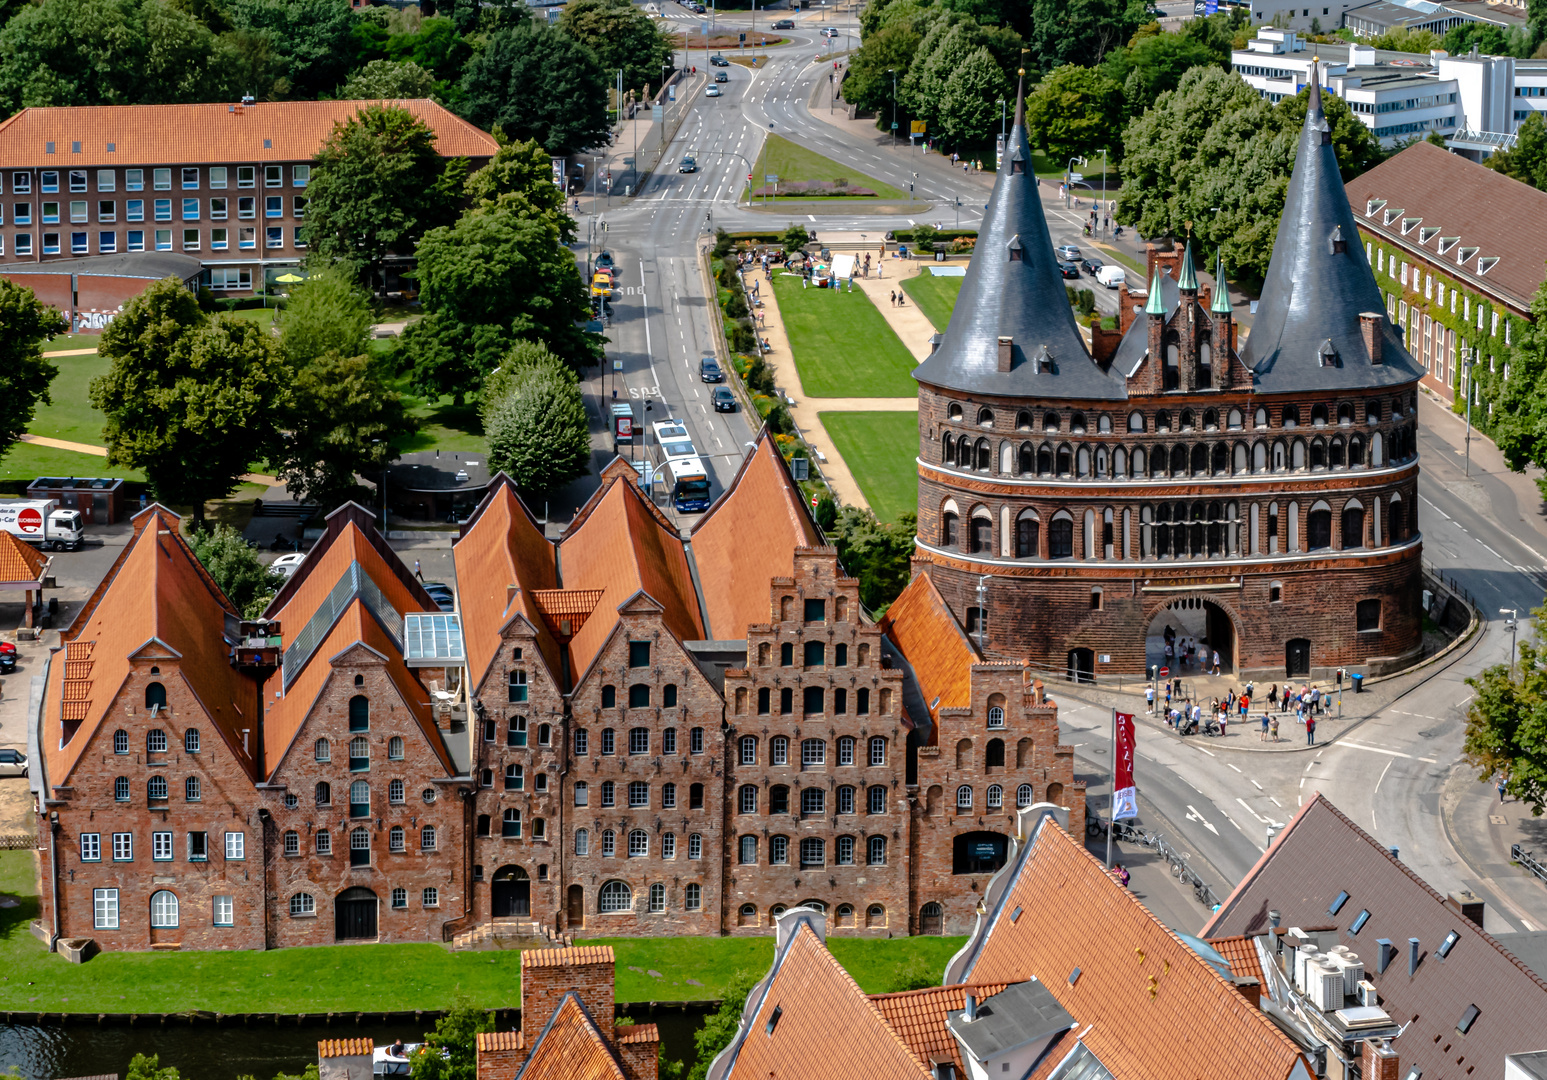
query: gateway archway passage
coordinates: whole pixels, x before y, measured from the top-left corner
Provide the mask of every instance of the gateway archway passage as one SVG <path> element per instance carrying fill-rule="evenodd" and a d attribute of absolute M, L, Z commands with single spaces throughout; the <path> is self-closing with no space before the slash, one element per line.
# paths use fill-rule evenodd
<path fill-rule="evenodd" d="M 1221 676 L 1234 674 L 1236 634 L 1231 615 L 1216 603 L 1200 597 L 1182 597 L 1172 601 L 1154 615 L 1146 631 L 1146 664 L 1148 668 L 1169 667 L 1173 678 L 1212 673 L 1212 653 L 1219 652 Z M 1192 643 L 1194 650 L 1192 664 L 1184 664 L 1182 652 L 1185 643 Z M 1167 643 L 1172 646 L 1172 655 L 1167 655 Z"/>

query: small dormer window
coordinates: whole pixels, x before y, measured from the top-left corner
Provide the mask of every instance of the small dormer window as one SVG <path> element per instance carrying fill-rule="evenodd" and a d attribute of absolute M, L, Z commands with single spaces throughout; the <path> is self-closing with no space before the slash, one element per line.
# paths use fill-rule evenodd
<path fill-rule="evenodd" d="M 1438 246 L 1438 253 L 1442 255 L 1447 254 L 1460 241 L 1460 237 L 1441 237 Z"/>
<path fill-rule="evenodd" d="M 1007 243 L 1008 257 L 1010 262 L 1020 262 L 1024 260 L 1024 249 L 1017 234 Z"/>
<path fill-rule="evenodd" d="M 1372 216 L 1386 206 L 1386 200 L 1382 199 L 1371 199 L 1367 201 L 1366 216 Z"/>
<path fill-rule="evenodd" d="M 1388 226 L 1394 221 L 1403 216 L 1405 209 L 1392 209 L 1386 210 L 1382 217 L 1382 224 Z"/>
<path fill-rule="evenodd" d="M 1319 360 L 1322 367 L 1338 367 L 1338 352 L 1330 339 L 1325 339 L 1318 351 Z"/>
<path fill-rule="evenodd" d="M 1426 244 L 1431 239 L 1440 231 L 1437 227 L 1424 227 L 1419 230 L 1419 241 L 1420 245 Z"/>
<path fill-rule="evenodd" d="M 1341 231 L 1341 226 L 1335 226 L 1329 238 L 1329 252 L 1334 255 L 1345 253 L 1347 249 L 1347 243 Z"/>
<path fill-rule="evenodd" d="M 1052 374 L 1054 370 L 1054 365 L 1053 360 L 1045 344 L 1040 347 L 1036 357 L 1036 369 L 1038 373 L 1045 374 Z"/>
<path fill-rule="evenodd" d="M 1026 165 L 1025 159 L 1018 147 L 1009 156 L 1011 175 L 1024 174 Z"/>
<path fill-rule="evenodd" d="M 1483 257 L 1478 260 L 1477 267 L 1477 271 L 1479 275 L 1485 275 L 1499 261 L 1499 257 Z"/>
<path fill-rule="evenodd" d="M 1402 219 L 1401 230 L 1402 235 L 1406 235 L 1412 231 L 1412 229 L 1421 224 L 1422 217 L 1410 217 Z"/>
<path fill-rule="evenodd" d="M 1458 263 L 1463 266 L 1477 256 L 1479 248 L 1475 247 L 1462 247 L 1458 254 Z"/>

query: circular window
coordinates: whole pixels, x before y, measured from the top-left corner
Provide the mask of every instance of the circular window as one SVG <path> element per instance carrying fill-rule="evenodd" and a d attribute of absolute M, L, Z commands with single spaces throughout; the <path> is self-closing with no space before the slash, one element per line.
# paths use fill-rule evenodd
<path fill-rule="evenodd" d="M 298 796 L 292 793 L 286 793 L 284 797 L 284 805 L 286 809 L 293 809 L 297 808 L 299 801 Z"/>
<path fill-rule="evenodd" d="M 436 798 L 436 790 L 432 787 L 426 787 L 422 793 L 422 799 L 427 804 L 433 804 Z"/>

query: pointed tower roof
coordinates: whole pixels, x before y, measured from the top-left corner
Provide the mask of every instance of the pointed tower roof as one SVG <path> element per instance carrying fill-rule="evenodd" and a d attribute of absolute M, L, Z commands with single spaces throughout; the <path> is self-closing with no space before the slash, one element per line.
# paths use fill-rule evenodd
<path fill-rule="evenodd" d="M 1230 314 L 1232 310 L 1226 282 L 1225 265 L 1222 250 L 1217 257 L 1214 275 L 1215 279 L 1215 288 L 1210 308 L 1211 312 L 1219 314 Z"/>
<path fill-rule="evenodd" d="M 1157 264 L 1149 286 L 1148 295 L 1144 311 L 1146 315 L 1167 315 L 1167 307 L 1163 293 L 1162 275 Z"/>
<path fill-rule="evenodd" d="M 1125 385 L 1094 362 L 1077 327 L 1057 265 L 1052 240 L 1042 207 L 1026 133 L 1023 72 L 1018 90 L 1014 125 L 1006 141 L 1005 154 L 954 313 L 939 348 L 922 362 L 912 374 L 922 383 L 963 392 L 1013 396 L 1122 400 Z M 1000 370 L 1000 338 L 1013 341 L 1009 371 Z M 1051 364 L 1036 361 L 1045 345 Z"/>
<path fill-rule="evenodd" d="M 1197 276 L 1189 239 L 1185 245 L 1178 281 L 1178 288 L 1183 291 L 1189 291 L 1196 292 L 1199 288 Z"/>
<path fill-rule="evenodd" d="M 1271 393 L 1397 385 L 1416 380 L 1422 373 L 1388 320 L 1382 320 L 1382 362 L 1372 364 L 1361 334 L 1360 313 L 1385 311 L 1385 302 L 1370 269 L 1347 198 L 1323 109 L 1317 65 L 1313 72 L 1308 108 L 1256 319 L 1240 357 L 1254 372 L 1257 391 Z M 1329 339 L 1340 359 L 1335 365 L 1324 365 L 1320 349 Z"/>

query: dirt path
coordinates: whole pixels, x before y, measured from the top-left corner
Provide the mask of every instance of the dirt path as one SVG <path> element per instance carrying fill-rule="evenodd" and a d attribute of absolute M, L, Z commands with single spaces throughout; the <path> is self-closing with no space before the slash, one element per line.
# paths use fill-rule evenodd
<path fill-rule="evenodd" d="M 887 259 L 886 269 L 897 276 L 856 278 L 855 283 L 872 301 L 915 358 L 921 360 L 928 356 L 931 350 L 930 340 L 936 331 L 932 323 L 909 298 L 902 307 L 892 303 L 890 294 L 901 293 L 901 282 L 924 272 L 929 264 L 911 260 Z"/>

